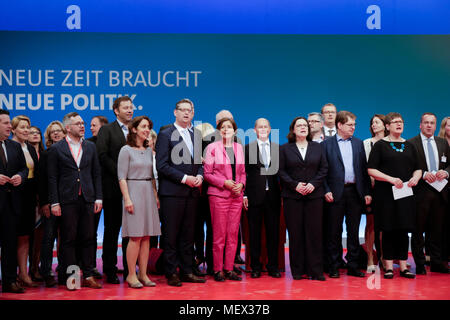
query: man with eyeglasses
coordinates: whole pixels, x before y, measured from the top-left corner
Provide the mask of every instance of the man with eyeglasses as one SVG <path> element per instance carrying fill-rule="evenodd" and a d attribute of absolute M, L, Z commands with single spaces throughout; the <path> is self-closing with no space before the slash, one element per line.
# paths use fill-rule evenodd
<path fill-rule="evenodd" d="M 311 140 L 320 143 L 324 141 L 325 137 L 323 128 L 324 124 L 324 120 L 322 114 L 321 114 L 317 112 L 313 112 L 308 114 L 308 122 L 310 130 L 310 136 Z"/>
<path fill-rule="evenodd" d="M 132 119 L 134 110 L 131 98 L 127 96 L 122 96 L 115 100 L 112 107 L 117 120 L 102 126 L 98 132 L 96 145 L 102 172 L 102 183 L 104 195 L 104 231 L 102 257 L 103 265 L 103 272 L 106 276 L 106 282 L 113 284 L 119 284 L 117 261 L 118 239 L 122 223 L 122 194 L 119 185 L 117 171 L 118 156 L 121 149 L 126 143 L 126 139 L 128 134 L 128 125 Z M 128 274 L 128 269 L 126 259 L 126 249 L 128 242 L 128 237 L 122 238 L 122 250 L 123 274 L 125 280 Z"/>
<path fill-rule="evenodd" d="M 206 280 L 193 274 L 194 249 L 194 236 L 196 213 L 203 179 L 202 156 L 202 133 L 193 127 L 191 122 L 194 116 L 194 103 L 188 99 L 182 99 L 176 103 L 174 112 L 175 123 L 167 127 L 158 134 L 156 145 L 156 164 L 159 181 L 159 193 L 162 227 L 163 256 L 165 268 L 165 274 L 169 285 L 179 287 L 183 282 L 204 283 Z M 177 266 L 180 270 L 180 275 L 177 274 Z"/>
<path fill-rule="evenodd" d="M 61 217 L 60 233 L 61 237 L 60 253 L 61 261 L 59 268 L 58 279 L 60 284 L 64 284 L 68 278 L 67 271 L 70 266 L 77 265 L 80 260 L 80 267 L 83 273 L 83 286 L 98 289 L 103 287 L 94 280 L 93 273 L 96 258 L 92 246 L 96 246 L 94 214 L 98 214 L 102 208 L 102 197 L 101 174 L 95 144 L 84 139 L 85 127 L 84 121 L 78 113 L 72 112 L 63 117 L 63 124 L 67 131 L 67 137 L 54 144 L 48 151 L 48 175 L 49 197 L 52 215 Z M 78 249 L 80 256 L 76 257 Z M 69 291 L 73 287 L 68 287 Z"/>
<path fill-rule="evenodd" d="M 330 136 L 334 136 L 337 132 L 335 124 L 336 114 L 337 116 L 337 110 L 335 105 L 331 103 L 327 103 L 322 107 L 321 112 L 324 119 L 324 130 L 325 136 L 329 137 Z"/>
<path fill-rule="evenodd" d="M 345 216 L 347 234 L 347 275 L 364 278 L 365 274 L 358 269 L 359 239 L 359 225 L 364 206 L 370 204 L 372 199 L 370 193 L 370 179 L 368 175 L 366 159 L 363 142 L 354 136 L 356 115 L 347 111 L 339 111 L 336 116 L 337 135 L 324 141 L 322 145 L 329 165 L 324 184 L 325 188 L 325 199 L 329 206 L 327 214 L 327 254 L 330 278 L 339 278 L 339 264 L 342 257 L 340 246 L 342 242 L 342 224 Z"/>

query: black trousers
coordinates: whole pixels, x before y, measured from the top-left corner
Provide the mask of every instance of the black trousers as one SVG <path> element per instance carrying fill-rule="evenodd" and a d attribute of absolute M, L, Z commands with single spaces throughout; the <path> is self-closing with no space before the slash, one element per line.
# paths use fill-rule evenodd
<path fill-rule="evenodd" d="M 17 220 L 18 218 L 14 213 L 12 209 L 11 196 L 8 192 L 6 195 L 6 200 L 3 206 L 2 212 L 0 212 L 0 235 L 1 257 L 1 267 L 3 284 L 9 284 L 16 281 L 17 273 Z"/>
<path fill-rule="evenodd" d="M 190 274 L 193 272 L 192 267 L 193 262 L 194 236 L 196 213 L 198 205 L 198 198 L 190 197 L 173 197 L 161 196 L 160 201 L 162 224 L 162 232 L 163 252 L 165 267 L 165 273 L 167 277 L 177 272 L 177 267 L 180 266 L 180 272 L 184 274 Z"/>
<path fill-rule="evenodd" d="M 195 247 L 195 256 L 197 259 L 206 261 L 208 267 L 212 270 L 213 266 L 212 247 L 212 236 L 211 215 L 208 196 L 206 194 L 199 197 L 199 208 L 198 213 L 196 218 L 195 231 L 194 241 Z M 205 246 L 205 236 L 204 227 L 206 223 L 206 249 Z"/>
<path fill-rule="evenodd" d="M 249 206 L 247 214 L 248 219 L 249 231 L 250 249 L 251 269 L 254 271 L 261 271 L 263 267 L 260 260 L 261 256 L 261 246 L 262 224 L 264 220 L 266 239 L 268 262 L 266 267 L 269 272 L 274 272 L 278 271 L 278 250 L 279 236 L 280 214 L 280 207 L 272 203 L 268 195 L 263 199 L 265 199 L 263 204 L 258 206 Z"/>
<path fill-rule="evenodd" d="M 425 265 L 425 260 L 424 249 L 425 243 L 423 234 L 426 233 L 427 240 L 428 244 L 427 249 L 427 254 L 430 255 L 431 264 L 436 265 L 442 264 L 442 253 L 443 239 L 446 209 L 446 203 L 440 194 L 431 190 L 424 190 L 423 193 L 418 195 L 417 200 L 417 209 L 416 232 L 412 233 L 411 244 L 414 260 L 417 265 Z"/>
<path fill-rule="evenodd" d="M 42 217 L 44 232 L 42 240 L 40 262 L 40 273 L 44 278 L 51 275 L 53 256 L 53 250 L 54 244 L 57 239 L 58 235 L 58 230 L 60 229 L 61 217 L 57 217 L 50 213 L 50 218 Z M 58 263 L 60 263 L 60 252 L 58 252 Z"/>
<path fill-rule="evenodd" d="M 291 272 L 294 277 L 296 275 L 301 276 L 305 274 L 312 277 L 323 275 L 322 250 L 322 222 L 323 202 L 323 198 L 311 199 L 295 199 L 283 198 L 284 214 L 289 237 L 289 255 Z"/>
<path fill-rule="evenodd" d="M 117 261 L 118 239 L 122 223 L 122 195 L 117 197 L 104 199 L 103 203 L 104 225 L 103 248 L 102 256 L 103 268 L 103 273 L 107 275 L 116 274 L 117 270 Z M 122 238 L 122 259 L 124 271 L 124 277 L 125 279 L 128 273 L 128 268 L 126 258 L 126 249 L 128 242 L 128 238 Z"/>
<path fill-rule="evenodd" d="M 347 254 L 346 256 L 348 268 L 358 268 L 359 242 L 359 228 L 361 216 L 364 209 L 362 200 L 360 198 L 356 189 L 355 185 L 345 186 L 342 198 L 339 200 L 329 204 L 328 225 L 327 235 L 328 241 L 327 246 L 329 263 L 329 267 L 333 269 L 337 269 L 342 255 L 341 247 L 342 227 L 344 216 L 347 230 Z"/>
<path fill-rule="evenodd" d="M 383 231 L 382 238 L 383 259 L 388 260 L 393 260 L 397 259 L 402 260 L 407 260 L 408 256 L 408 252 L 409 242 L 408 232 L 403 230 L 396 230 L 392 231 Z"/>
<path fill-rule="evenodd" d="M 94 203 L 87 203 L 81 195 L 76 202 L 68 204 L 61 204 L 61 229 L 60 227 L 61 241 L 60 249 L 61 251 L 61 264 L 59 278 L 64 279 L 68 276 L 66 272 L 67 268 L 72 265 L 79 265 L 83 273 L 84 278 L 92 276 L 92 272 L 95 267 L 95 256 L 93 248 L 97 244 L 95 234 Z M 79 250 L 79 261 L 77 258 L 77 247 Z"/>

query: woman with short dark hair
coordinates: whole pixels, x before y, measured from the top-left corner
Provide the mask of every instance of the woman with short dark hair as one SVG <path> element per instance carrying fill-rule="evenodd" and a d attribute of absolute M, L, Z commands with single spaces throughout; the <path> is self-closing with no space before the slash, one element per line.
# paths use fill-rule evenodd
<path fill-rule="evenodd" d="M 310 279 L 324 281 L 323 271 L 322 226 L 322 216 L 324 191 L 323 182 L 328 170 L 328 164 L 323 150 L 320 143 L 309 141 L 309 127 L 306 117 L 296 117 L 290 125 L 288 137 L 289 142 L 280 147 L 280 156 L 279 175 L 281 180 L 284 214 L 289 237 L 289 255 L 291 272 L 294 280 L 300 280 L 306 274 Z"/>
<path fill-rule="evenodd" d="M 400 269 L 400 276 L 407 278 L 415 278 L 415 275 L 408 270 L 406 261 L 408 257 L 409 240 L 408 233 L 414 231 L 416 218 L 415 195 L 395 199 L 393 194 L 394 190 L 403 188 L 405 183 L 410 188 L 416 186 L 421 177 L 422 172 L 419 168 L 416 149 L 413 145 L 401 137 L 404 129 L 403 117 L 398 113 L 389 113 L 386 117 L 386 128 L 389 132 L 388 136 L 378 141 L 373 147 L 369 157 L 368 166 L 368 174 L 376 180 L 373 195 L 374 210 L 377 216 L 377 223 L 383 233 L 382 242 L 382 247 L 386 270 L 383 278 L 390 279 L 394 278 L 393 265 L 393 259 L 399 259 Z"/>

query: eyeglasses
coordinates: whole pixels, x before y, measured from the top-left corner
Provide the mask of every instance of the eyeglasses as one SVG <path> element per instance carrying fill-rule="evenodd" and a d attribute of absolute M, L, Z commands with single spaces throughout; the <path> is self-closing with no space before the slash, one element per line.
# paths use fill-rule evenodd
<path fill-rule="evenodd" d="M 314 123 L 319 123 L 322 121 L 318 120 L 308 120 L 308 123 L 311 123 L 309 124 Z"/>
<path fill-rule="evenodd" d="M 345 123 L 347 124 L 343 124 L 349 127 L 356 127 L 356 123 L 351 124 Z"/>
<path fill-rule="evenodd" d="M 190 113 L 194 110 L 191 108 L 182 108 L 184 109 L 180 108 L 177 108 L 177 110 L 183 113 Z"/>
<path fill-rule="evenodd" d="M 401 120 L 397 120 L 395 121 L 391 121 L 390 124 L 401 124 L 404 122 Z"/>
<path fill-rule="evenodd" d="M 81 122 L 72 123 L 71 125 L 75 125 L 80 127 L 85 126 L 85 122 L 81 121 Z"/>
<path fill-rule="evenodd" d="M 32 135 L 39 134 L 41 133 L 38 131 L 30 131 L 29 133 Z"/>
<path fill-rule="evenodd" d="M 59 129 L 54 130 L 50 131 L 50 134 L 59 133 L 63 132 L 63 130 Z"/>

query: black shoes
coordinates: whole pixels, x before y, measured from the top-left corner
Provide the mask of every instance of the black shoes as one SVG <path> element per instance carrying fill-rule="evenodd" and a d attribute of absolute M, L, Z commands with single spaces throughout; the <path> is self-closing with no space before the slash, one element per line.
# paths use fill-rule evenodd
<path fill-rule="evenodd" d="M 338 270 L 334 268 L 330 268 L 330 270 L 329 277 L 332 278 L 339 278 L 340 276 L 339 272 Z"/>
<path fill-rule="evenodd" d="M 44 277 L 45 287 L 49 288 L 54 287 L 57 285 L 57 282 L 53 276 L 49 275 Z"/>
<path fill-rule="evenodd" d="M 225 277 L 223 272 L 221 271 L 214 273 L 214 280 L 218 282 L 223 282 L 225 281 Z"/>
<path fill-rule="evenodd" d="M 241 275 L 242 275 L 242 271 L 239 267 L 235 266 L 233 266 L 233 270 L 236 274 Z"/>
<path fill-rule="evenodd" d="M 251 278 L 260 278 L 261 276 L 261 272 L 259 271 L 252 271 L 251 274 Z"/>
<path fill-rule="evenodd" d="M 393 271 L 392 269 L 388 269 L 384 274 L 384 278 L 387 279 L 393 279 L 394 275 Z"/>
<path fill-rule="evenodd" d="M 102 274 L 95 268 L 94 268 L 92 272 L 94 278 L 99 280 L 103 278 Z"/>
<path fill-rule="evenodd" d="M 319 276 L 313 276 L 312 275 L 311 280 L 323 281 L 327 281 L 326 280 L 325 276 L 321 275 L 317 275 Z"/>
<path fill-rule="evenodd" d="M 108 274 L 106 275 L 106 279 L 107 283 L 114 284 L 120 284 L 119 277 L 118 279 L 117 274 L 113 273 L 114 274 Z"/>
<path fill-rule="evenodd" d="M 177 274 L 173 274 L 169 276 L 167 282 L 169 286 L 181 287 L 182 285 L 182 284 Z"/>
<path fill-rule="evenodd" d="M 305 278 L 301 275 L 292 275 L 294 280 L 300 280 Z"/>
<path fill-rule="evenodd" d="M 416 275 L 426 275 L 427 273 L 424 265 L 416 265 Z"/>
<path fill-rule="evenodd" d="M 445 266 L 441 264 L 431 264 L 430 269 L 431 272 L 435 272 L 442 273 L 446 274 L 450 272 L 449 271 L 448 267 Z"/>
<path fill-rule="evenodd" d="M 240 281 L 243 279 L 234 271 L 225 271 L 225 278 L 228 280 Z"/>
<path fill-rule="evenodd" d="M 414 279 L 415 278 L 415 274 L 414 274 L 407 269 L 406 269 L 402 271 L 400 271 L 400 276 L 406 278 L 410 279 Z"/>
<path fill-rule="evenodd" d="M 206 273 L 201 270 L 198 265 L 194 265 L 192 268 L 193 272 L 194 275 L 200 277 L 206 276 Z"/>
<path fill-rule="evenodd" d="M 12 282 L 14 283 L 3 283 L 2 286 L 2 292 L 9 293 L 15 293 L 19 294 L 21 293 L 25 293 L 25 289 L 17 282 Z"/>
<path fill-rule="evenodd" d="M 205 283 L 207 279 L 201 278 L 193 274 L 185 274 L 181 276 L 181 282 L 199 283 Z"/>
<path fill-rule="evenodd" d="M 277 271 L 269 271 L 268 274 L 270 277 L 277 278 L 281 278 L 281 273 Z"/>
<path fill-rule="evenodd" d="M 356 269 L 352 268 L 348 268 L 347 275 L 357 277 L 365 277 L 365 273 L 362 272 Z"/>

